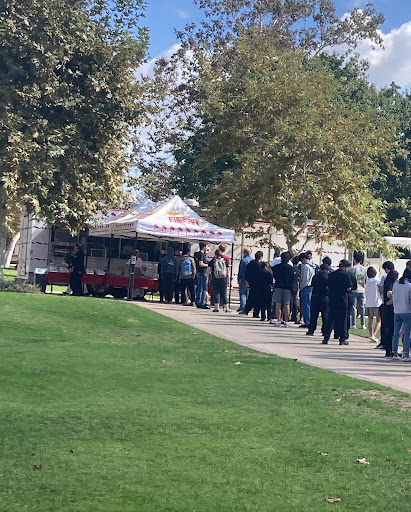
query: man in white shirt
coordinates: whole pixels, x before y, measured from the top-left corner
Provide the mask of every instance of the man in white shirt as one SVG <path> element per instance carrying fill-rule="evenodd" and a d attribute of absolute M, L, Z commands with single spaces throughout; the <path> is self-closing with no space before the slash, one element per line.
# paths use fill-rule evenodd
<path fill-rule="evenodd" d="M 315 270 L 312 265 L 309 264 L 309 258 L 306 253 L 302 253 L 299 257 L 301 262 L 300 271 L 300 288 L 301 310 L 303 318 L 304 323 L 299 327 L 308 329 L 310 324 L 310 310 L 312 290 L 312 279 L 315 274 Z"/>

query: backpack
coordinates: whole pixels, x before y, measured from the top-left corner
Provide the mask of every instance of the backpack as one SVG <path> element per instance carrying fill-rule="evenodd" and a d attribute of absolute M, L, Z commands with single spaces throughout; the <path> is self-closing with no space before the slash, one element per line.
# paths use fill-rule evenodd
<path fill-rule="evenodd" d="M 223 258 L 218 258 L 215 260 L 214 267 L 214 277 L 218 279 L 223 278 L 227 276 L 227 269 L 225 261 Z"/>
<path fill-rule="evenodd" d="M 181 263 L 181 273 L 182 277 L 191 277 L 193 274 L 193 267 L 191 259 L 188 257 L 184 257 Z"/>

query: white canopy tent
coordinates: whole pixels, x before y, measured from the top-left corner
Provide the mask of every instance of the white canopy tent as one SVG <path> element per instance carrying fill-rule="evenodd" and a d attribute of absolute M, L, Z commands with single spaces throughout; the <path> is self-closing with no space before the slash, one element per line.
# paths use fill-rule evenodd
<path fill-rule="evenodd" d="M 133 238 L 137 236 L 147 239 L 166 239 L 182 241 L 205 241 L 219 243 L 234 243 L 235 238 L 235 234 L 234 230 L 223 228 L 210 223 L 204 219 L 187 205 L 179 196 L 175 196 L 154 208 L 128 216 L 114 219 L 110 224 L 110 233 L 115 237 L 122 237 Z"/>
<path fill-rule="evenodd" d="M 112 229 L 114 224 L 120 220 L 125 221 L 137 217 L 135 215 L 144 214 L 156 208 L 157 204 L 148 199 L 140 203 L 131 204 L 131 210 L 126 210 L 110 209 L 104 217 L 101 215 L 101 220 L 89 229 L 89 235 L 99 237 L 107 237 L 112 235 Z"/>

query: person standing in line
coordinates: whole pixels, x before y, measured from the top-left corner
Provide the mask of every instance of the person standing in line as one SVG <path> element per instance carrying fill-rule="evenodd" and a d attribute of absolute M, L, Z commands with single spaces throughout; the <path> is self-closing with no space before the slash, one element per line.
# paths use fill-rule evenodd
<path fill-rule="evenodd" d="M 351 272 L 355 275 L 357 283 L 357 289 L 352 292 L 353 298 L 353 303 L 351 307 L 351 319 L 350 328 L 356 328 L 357 308 L 360 313 L 360 321 L 362 329 L 366 329 L 365 320 L 365 308 L 364 304 L 365 294 L 365 290 L 366 270 L 363 264 L 364 258 L 363 253 L 355 253 L 353 257 L 354 263 L 353 267 L 350 268 L 350 272 Z"/>
<path fill-rule="evenodd" d="M 185 247 L 184 249 L 182 258 L 178 260 L 178 274 L 180 285 L 181 298 L 183 306 L 195 306 L 195 288 L 196 266 L 194 258 L 190 256 L 190 252 L 188 247 Z M 187 292 L 188 290 L 190 302 L 188 301 Z"/>
<path fill-rule="evenodd" d="M 196 302 L 197 308 L 204 309 L 211 309 L 206 303 L 206 298 L 208 287 L 208 279 L 207 270 L 209 262 L 207 258 L 207 253 L 209 252 L 209 248 L 206 242 L 200 242 L 199 245 L 200 249 L 197 254 L 197 281 Z"/>
<path fill-rule="evenodd" d="M 256 315 L 261 314 L 260 322 L 270 318 L 272 299 L 272 287 L 273 277 L 270 264 L 262 261 L 261 266 L 261 272 L 258 276 L 259 282 L 257 285 L 256 296 Z"/>
<path fill-rule="evenodd" d="M 226 263 L 226 266 L 228 270 L 231 266 L 231 258 L 227 255 L 225 253 L 227 249 L 227 246 L 223 244 L 220 244 L 218 248 L 222 257 Z M 228 274 L 226 275 L 229 275 L 229 271 Z"/>
<path fill-rule="evenodd" d="M 294 278 L 294 271 L 293 266 L 289 264 L 291 257 L 290 252 L 285 252 L 281 254 L 281 263 L 273 267 L 274 289 L 272 299 L 273 304 L 275 304 L 275 315 L 277 320 L 274 324 L 275 327 L 279 327 L 282 325 L 281 320 L 283 316 L 284 322 L 284 327 L 288 327 L 290 311 L 291 296 Z"/>
<path fill-rule="evenodd" d="M 82 249 L 79 244 L 75 244 L 74 249 L 74 253 L 70 261 L 71 270 L 70 279 L 70 286 L 73 293 L 71 294 L 74 296 L 82 296 L 83 292 L 82 277 L 85 272 L 84 259 L 84 254 Z"/>
<path fill-rule="evenodd" d="M 322 324 L 322 329 L 321 329 L 323 336 L 325 333 L 325 327 L 328 323 L 329 309 L 328 282 L 329 266 L 323 263 L 320 267 L 320 271 L 313 277 L 312 281 L 313 291 L 311 299 L 311 307 L 310 326 L 306 334 L 308 336 L 313 336 L 316 329 L 319 315 L 321 312 Z"/>
<path fill-rule="evenodd" d="M 366 314 L 368 317 L 368 329 L 371 342 L 379 342 L 376 336 L 381 326 L 380 307 L 382 303 L 381 296 L 378 288 L 379 282 L 377 278 L 377 270 L 373 267 L 369 267 L 367 270 L 367 278 L 365 282 L 365 306 Z M 376 321 L 375 327 L 373 326 L 375 317 Z"/>
<path fill-rule="evenodd" d="M 228 295 L 228 290 L 231 286 L 231 283 L 230 278 L 231 280 L 230 270 L 232 265 L 231 258 L 227 255 L 225 253 L 227 249 L 227 245 L 223 244 L 220 244 L 218 249 L 220 250 L 221 257 L 223 258 L 226 264 L 227 269 L 226 284 L 227 285 L 226 296 Z"/>
<path fill-rule="evenodd" d="M 329 256 L 325 256 L 322 260 L 322 264 L 324 264 L 328 265 L 329 269 L 328 268 L 329 274 L 335 271 L 334 270 L 332 267 L 332 261 L 330 257 Z"/>
<path fill-rule="evenodd" d="M 248 295 L 248 289 L 246 284 L 245 275 L 247 265 L 252 261 L 251 251 L 249 247 L 244 247 L 243 252 L 243 257 L 240 261 L 238 275 L 238 279 L 240 302 L 240 306 L 237 312 L 243 311 L 245 307 Z"/>
<path fill-rule="evenodd" d="M 301 324 L 298 320 L 299 306 L 299 298 L 300 278 L 299 257 L 295 256 L 292 260 L 294 274 L 293 279 L 293 284 L 291 292 L 291 316 L 290 321 L 296 324 Z"/>
<path fill-rule="evenodd" d="M 384 262 L 383 269 L 385 265 L 385 270 L 387 274 L 384 280 L 383 287 L 383 315 L 381 323 L 381 343 L 376 347 L 378 348 L 385 349 L 387 358 L 392 356 L 392 344 L 394 329 L 394 312 L 391 294 L 394 284 L 398 278 L 398 272 L 395 270 L 393 262 Z"/>
<path fill-rule="evenodd" d="M 270 263 L 271 268 L 273 269 L 273 267 L 281 263 L 281 250 L 277 247 L 275 247 L 274 252 L 274 257 L 272 261 Z"/>
<path fill-rule="evenodd" d="M 355 324 L 352 328 L 352 310 L 354 306 L 355 302 L 355 293 L 357 289 L 357 282 L 356 278 L 355 273 L 353 273 L 351 269 L 351 264 L 348 270 L 348 275 L 351 281 L 351 290 L 347 294 L 347 309 L 348 307 L 347 314 L 347 326 L 346 330 L 347 334 L 347 339 L 349 339 L 350 329 L 355 328 Z"/>
<path fill-rule="evenodd" d="M 213 298 L 214 306 L 213 312 L 219 312 L 221 306 L 226 313 L 232 312 L 228 309 L 227 300 L 227 267 L 226 262 L 222 256 L 221 252 L 218 248 L 215 252 L 215 257 L 209 262 L 208 275 L 212 275 Z"/>
<path fill-rule="evenodd" d="M 393 361 L 402 360 L 407 362 L 411 362 L 410 351 L 411 319 L 411 270 L 406 268 L 400 280 L 394 283 L 393 288 L 391 293 L 392 297 L 394 313 L 394 330 L 392 342 L 392 357 Z M 400 334 L 403 327 L 403 350 L 402 359 L 398 353 L 398 349 Z"/>
<path fill-rule="evenodd" d="M 336 336 L 339 340 L 339 345 L 348 345 L 347 318 L 348 307 L 347 298 L 347 293 L 351 291 L 352 282 L 347 272 L 351 265 L 346 259 L 340 261 L 338 270 L 328 275 L 328 279 L 329 313 L 327 325 L 324 330 L 324 338 L 321 344 L 328 344 L 333 327 Z"/>
<path fill-rule="evenodd" d="M 165 300 L 167 304 L 171 304 L 175 287 L 175 283 L 177 274 L 177 260 L 174 252 L 174 248 L 168 246 L 167 254 L 162 258 L 161 263 L 161 272 L 164 288 L 164 292 Z"/>
<path fill-rule="evenodd" d="M 181 300 L 181 286 L 179 278 L 178 271 L 177 272 L 174 291 L 175 304 L 179 304 L 184 302 Z M 181 260 L 182 253 L 180 250 L 176 250 L 178 251 L 175 251 L 175 255 L 177 262 L 177 268 L 178 270 L 178 265 L 180 260 Z"/>
<path fill-rule="evenodd" d="M 316 274 L 319 270 L 319 266 L 315 263 L 314 264 L 313 258 L 313 254 L 311 250 L 306 250 L 306 254 L 308 259 L 308 264 L 312 266 L 314 269 Z"/>
<path fill-rule="evenodd" d="M 255 259 L 251 261 L 247 266 L 245 272 L 245 278 L 247 285 L 249 289 L 249 292 L 246 304 L 243 310 L 239 312 L 239 314 L 248 315 L 252 308 L 256 308 L 257 300 L 257 295 L 258 285 L 260 281 L 260 274 L 262 270 L 262 265 L 263 251 L 257 251 L 255 255 Z"/>
<path fill-rule="evenodd" d="M 309 258 L 306 253 L 302 253 L 299 257 L 301 262 L 300 271 L 300 287 L 301 309 L 304 323 L 299 328 L 309 328 L 310 322 L 310 307 L 312 291 L 312 279 L 315 274 L 315 270 L 313 266 L 309 263 Z"/>
<path fill-rule="evenodd" d="M 159 289 L 160 303 L 163 303 L 164 301 L 164 291 L 162 278 L 161 273 L 161 260 L 158 264 L 158 279 Z"/>
<path fill-rule="evenodd" d="M 384 313 L 384 303 L 383 299 L 384 287 L 384 283 L 389 271 L 387 268 L 387 265 L 391 265 L 392 262 L 383 262 L 382 268 L 384 272 L 381 277 L 378 285 L 378 289 L 380 293 L 382 299 L 382 303 L 380 307 L 381 331 L 381 339 L 382 341 L 382 325 Z M 374 348 L 378 349 L 382 349 L 385 347 L 384 346 L 381 341 L 380 343 Z"/>

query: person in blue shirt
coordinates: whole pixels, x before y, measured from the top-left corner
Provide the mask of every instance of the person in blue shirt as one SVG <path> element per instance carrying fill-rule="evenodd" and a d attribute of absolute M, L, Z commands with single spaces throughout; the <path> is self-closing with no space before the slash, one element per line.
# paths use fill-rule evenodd
<path fill-rule="evenodd" d="M 239 288 L 240 304 L 240 308 L 236 311 L 240 312 L 244 310 L 246 303 L 248 295 L 248 289 L 246 283 L 245 274 L 247 265 L 252 261 L 251 251 L 249 247 L 244 247 L 243 252 L 243 257 L 240 262 L 239 266 L 238 279 Z"/>

